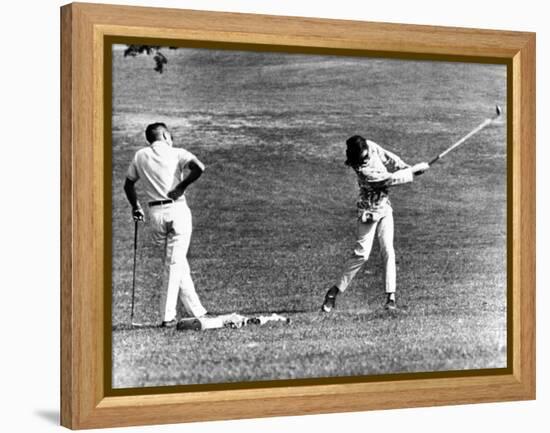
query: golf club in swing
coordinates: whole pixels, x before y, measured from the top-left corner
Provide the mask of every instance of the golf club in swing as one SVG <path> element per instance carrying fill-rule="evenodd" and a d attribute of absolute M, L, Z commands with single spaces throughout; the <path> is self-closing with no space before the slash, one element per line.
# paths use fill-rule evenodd
<path fill-rule="evenodd" d="M 502 113 L 502 108 L 498 105 L 496 105 L 496 114 L 490 118 L 485 119 L 482 123 L 475 128 L 448 148 L 442 152 L 430 161 L 427 165 L 431 166 L 438 161 L 448 153 L 457 147 L 462 144 L 471 137 L 492 123 L 500 117 Z"/>

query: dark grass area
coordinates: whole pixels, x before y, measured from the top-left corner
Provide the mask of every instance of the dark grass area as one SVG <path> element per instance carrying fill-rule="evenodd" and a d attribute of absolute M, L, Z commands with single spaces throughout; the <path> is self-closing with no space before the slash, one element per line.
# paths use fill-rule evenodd
<path fill-rule="evenodd" d="M 400 311 L 390 315 L 382 309 L 383 288 L 377 247 L 368 263 L 341 299 L 334 314 L 326 317 L 318 312 L 325 290 L 335 281 L 354 241 L 356 184 L 353 174 L 344 167 L 344 140 L 358 132 L 389 148 L 411 163 L 430 159 L 491 114 L 495 103 L 505 106 L 505 68 L 501 66 L 284 55 L 179 50 L 169 53 L 169 68 L 163 75 L 153 72 L 150 58 L 123 59 L 120 52 L 114 52 L 113 126 L 113 387 L 147 386 L 505 367 L 506 363 L 506 124 L 493 125 L 443 160 L 416 182 L 393 190 Z M 194 220 L 194 233 L 189 256 L 194 281 L 205 306 L 214 313 L 281 312 L 292 319 L 292 324 L 198 332 L 181 332 L 151 328 L 129 331 L 133 227 L 121 187 L 131 155 L 144 144 L 143 131 L 148 122 L 163 120 L 173 128 L 176 145 L 186 147 L 207 164 L 207 172 L 187 193 Z M 137 320 L 156 324 L 161 260 L 148 242 L 146 225 L 141 233 L 137 295 Z"/>

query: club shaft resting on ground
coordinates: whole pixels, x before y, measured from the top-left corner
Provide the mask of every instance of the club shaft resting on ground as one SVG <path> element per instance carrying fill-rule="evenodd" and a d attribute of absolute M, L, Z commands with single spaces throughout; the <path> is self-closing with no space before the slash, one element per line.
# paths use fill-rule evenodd
<path fill-rule="evenodd" d="M 428 163 L 430 166 L 436 162 L 454 149 L 462 144 L 474 135 L 482 130 L 487 126 L 494 122 L 498 118 L 500 117 L 501 113 L 501 109 L 497 104 L 496 109 L 496 115 L 490 118 L 486 119 L 479 125 L 467 134 L 461 138 L 444 151 L 438 155 Z"/>
<path fill-rule="evenodd" d="M 138 220 L 135 220 L 134 225 L 134 234 L 133 257 L 133 266 L 132 283 L 131 306 L 131 323 L 134 324 L 134 314 L 135 294 L 136 274 L 137 252 L 138 232 L 139 224 Z"/>

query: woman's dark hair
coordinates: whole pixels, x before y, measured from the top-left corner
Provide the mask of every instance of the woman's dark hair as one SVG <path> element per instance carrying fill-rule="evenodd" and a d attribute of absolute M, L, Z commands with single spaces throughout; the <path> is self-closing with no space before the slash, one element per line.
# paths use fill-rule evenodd
<path fill-rule="evenodd" d="M 345 164 L 349 166 L 353 166 L 360 165 L 363 160 L 361 156 L 366 148 L 369 148 L 364 137 L 357 135 L 355 135 L 346 140 L 346 158 Z"/>

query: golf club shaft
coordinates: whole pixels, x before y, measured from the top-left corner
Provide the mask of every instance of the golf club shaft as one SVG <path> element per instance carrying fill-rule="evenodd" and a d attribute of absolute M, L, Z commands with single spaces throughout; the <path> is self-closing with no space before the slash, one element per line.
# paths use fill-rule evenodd
<path fill-rule="evenodd" d="M 136 276 L 137 251 L 138 233 L 138 229 L 139 225 L 137 219 L 134 226 L 134 246 L 133 251 L 134 255 L 133 260 L 133 269 L 132 284 L 131 307 L 131 323 L 133 323 L 134 315 L 135 292 Z"/>
<path fill-rule="evenodd" d="M 479 125 L 440 154 L 438 155 L 428 163 L 430 166 L 436 162 L 448 153 L 457 147 L 462 144 L 471 137 L 483 129 L 490 124 L 499 117 L 499 113 L 497 115 L 491 118 L 486 119 Z"/>

